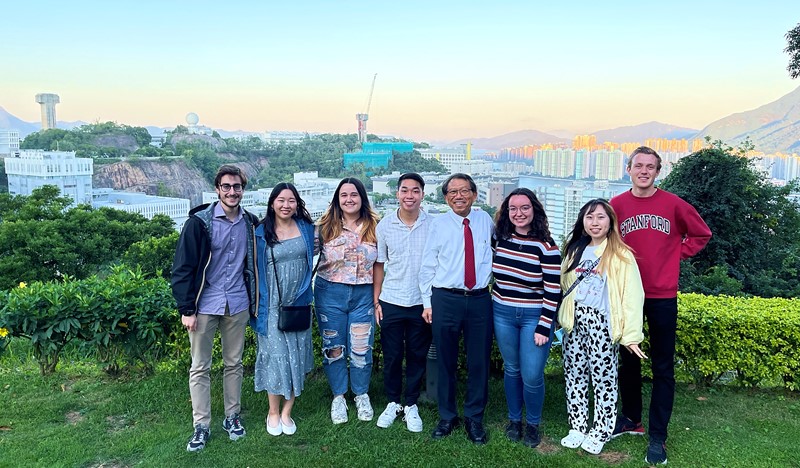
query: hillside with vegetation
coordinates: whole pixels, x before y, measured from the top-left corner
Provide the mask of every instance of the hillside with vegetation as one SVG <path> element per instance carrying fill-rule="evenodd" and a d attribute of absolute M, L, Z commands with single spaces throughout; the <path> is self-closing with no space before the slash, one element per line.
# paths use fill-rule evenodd
<path fill-rule="evenodd" d="M 50 129 L 28 135 L 21 144 L 21 149 L 31 149 L 75 151 L 77 157 L 93 158 L 95 166 L 94 186 L 143 192 L 148 194 L 189 198 L 194 206 L 200 202 L 202 191 L 213 191 L 213 177 L 220 164 L 233 164 L 242 168 L 249 177 L 249 188 L 269 188 L 280 182 L 291 181 L 295 172 L 316 171 L 320 177 L 339 178 L 349 176 L 360 178 L 370 187 L 369 177 L 395 171 L 444 172 L 445 168 L 437 161 L 426 160 L 417 153 L 405 154 L 396 153 L 388 168 L 368 168 L 358 163 L 345 170 L 343 163 L 343 154 L 361 149 L 356 135 L 326 134 L 310 136 L 297 143 L 268 143 L 255 136 L 247 138 L 222 138 L 215 132 L 211 135 L 191 134 L 186 127 L 179 126 L 169 134 L 162 146 L 151 146 L 151 137 L 145 128 L 107 122 L 87 125 L 72 130 Z M 373 135 L 369 135 L 369 141 L 383 141 Z"/>

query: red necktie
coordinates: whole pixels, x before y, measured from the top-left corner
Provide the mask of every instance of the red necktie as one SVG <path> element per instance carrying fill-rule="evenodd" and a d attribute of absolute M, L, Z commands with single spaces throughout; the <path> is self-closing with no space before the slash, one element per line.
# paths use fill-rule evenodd
<path fill-rule="evenodd" d="M 476 285 L 475 266 L 474 249 L 472 232 L 469 226 L 469 220 L 465 218 L 463 221 L 464 229 L 465 257 L 464 266 L 465 268 L 464 283 L 467 289 L 471 289 Z"/>

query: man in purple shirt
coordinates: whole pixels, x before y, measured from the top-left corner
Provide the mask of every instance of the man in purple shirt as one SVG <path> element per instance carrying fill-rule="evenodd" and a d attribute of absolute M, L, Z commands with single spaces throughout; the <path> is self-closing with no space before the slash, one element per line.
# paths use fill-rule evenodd
<path fill-rule="evenodd" d="M 213 343 L 216 330 L 220 331 L 224 364 L 223 381 L 224 404 L 226 417 L 222 425 L 231 440 L 236 440 L 246 435 L 239 416 L 243 370 L 242 361 L 245 328 L 251 315 L 256 315 L 257 297 L 255 266 L 254 225 L 258 223 L 258 218 L 239 206 L 248 178 L 238 167 L 223 164 L 214 179 L 219 201 L 194 208 L 183 228 L 174 257 L 172 276 L 172 288 L 183 323 L 189 334 L 192 361 L 189 373 L 189 386 L 193 410 L 194 432 L 187 445 L 187 450 L 192 452 L 203 450 L 210 436 L 211 407 L 210 398 L 210 372 Z"/>

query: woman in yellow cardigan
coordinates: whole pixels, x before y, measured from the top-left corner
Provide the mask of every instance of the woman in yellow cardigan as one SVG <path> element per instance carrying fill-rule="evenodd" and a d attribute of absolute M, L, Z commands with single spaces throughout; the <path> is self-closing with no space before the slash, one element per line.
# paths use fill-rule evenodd
<path fill-rule="evenodd" d="M 646 360 L 638 345 L 643 340 L 642 325 L 642 311 L 644 294 L 638 267 L 631 249 L 624 244 L 621 238 L 615 213 L 606 200 L 596 198 L 582 207 L 563 252 L 561 286 L 565 296 L 559 310 L 558 319 L 565 332 L 563 343 L 563 359 L 566 384 L 567 409 L 570 428 L 569 434 L 560 441 L 562 445 L 569 448 L 580 447 L 591 454 L 598 454 L 611 436 L 616 418 L 618 345 L 622 344 L 628 351 Z M 594 420 L 592 426 L 588 426 L 589 384 L 591 380 L 594 396 Z"/>

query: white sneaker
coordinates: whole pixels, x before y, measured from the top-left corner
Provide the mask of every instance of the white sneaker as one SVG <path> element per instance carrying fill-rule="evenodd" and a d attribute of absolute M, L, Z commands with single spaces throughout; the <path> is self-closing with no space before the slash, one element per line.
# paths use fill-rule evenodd
<path fill-rule="evenodd" d="M 380 414 L 377 422 L 377 426 L 381 428 L 388 428 L 394 421 L 403 408 L 400 404 L 393 402 L 389 402 L 385 410 Z"/>
<path fill-rule="evenodd" d="M 355 396 L 355 402 L 357 410 L 358 419 L 362 421 L 372 421 L 374 414 L 370 401 L 368 394 L 364 393 L 366 394 L 360 395 Z"/>
<path fill-rule="evenodd" d="M 586 434 L 584 434 L 577 430 L 571 429 L 566 437 L 561 439 L 561 445 L 568 448 L 576 448 L 580 446 L 586 438 Z"/>
<path fill-rule="evenodd" d="M 422 432 L 423 428 L 423 422 L 419 415 L 417 404 L 405 407 L 404 410 L 404 421 L 406 422 L 407 428 L 410 432 Z"/>
<path fill-rule="evenodd" d="M 331 407 L 331 417 L 333 424 L 340 424 L 348 422 L 347 405 L 344 396 L 338 396 L 333 399 Z"/>

